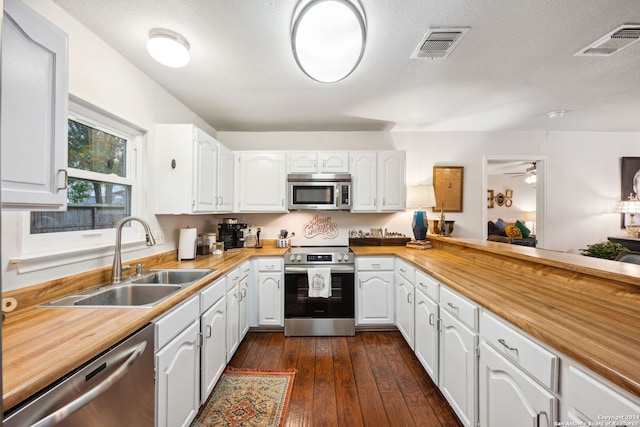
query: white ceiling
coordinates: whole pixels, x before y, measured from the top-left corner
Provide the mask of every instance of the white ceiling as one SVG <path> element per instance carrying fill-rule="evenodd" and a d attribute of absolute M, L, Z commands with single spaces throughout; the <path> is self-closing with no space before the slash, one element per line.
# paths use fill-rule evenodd
<path fill-rule="evenodd" d="M 404 130 L 447 131 L 539 130 L 550 131 L 640 131 L 640 41 L 609 57 L 577 57 L 573 54 L 622 24 L 640 23 L 640 1 L 631 0 L 361 0 L 368 24 L 368 38 L 364 56 L 358 69 L 345 80 L 330 85 L 312 81 L 298 69 L 291 52 L 290 35 L 291 19 L 297 0 L 53 0 L 220 131 Z M 191 43 L 191 62 L 183 69 L 171 69 L 154 62 L 144 50 L 149 29 L 158 27 L 180 32 Z M 409 59 L 429 26 L 448 27 L 464 26 L 472 28 L 447 59 Z M 561 109 L 569 111 L 562 119 L 548 119 L 546 112 Z"/>

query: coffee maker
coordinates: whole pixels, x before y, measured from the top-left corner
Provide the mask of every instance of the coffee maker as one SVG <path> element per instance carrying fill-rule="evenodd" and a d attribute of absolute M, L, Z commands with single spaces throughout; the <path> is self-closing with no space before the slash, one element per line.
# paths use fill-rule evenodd
<path fill-rule="evenodd" d="M 247 224 L 243 223 L 238 223 L 237 220 L 230 218 L 225 218 L 223 223 L 218 225 L 218 242 L 224 242 L 224 250 L 244 248 L 245 237 L 245 233 L 247 229 Z"/>

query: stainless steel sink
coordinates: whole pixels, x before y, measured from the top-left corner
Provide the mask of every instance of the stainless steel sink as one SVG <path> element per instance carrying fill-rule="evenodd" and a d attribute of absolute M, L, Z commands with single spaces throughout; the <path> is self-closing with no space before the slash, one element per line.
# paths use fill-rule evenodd
<path fill-rule="evenodd" d="M 153 270 L 139 278 L 134 278 L 131 282 L 135 284 L 180 284 L 182 285 L 194 282 L 204 277 L 215 270 L 191 269 L 166 269 L 164 270 Z"/>
<path fill-rule="evenodd" d="M 155 269 L 121 283 L 104 285 L 51 301 L 41 305 L 40 307 L 69 307 L 73 308 L 82 307 L 152 307 L 173 294 L 192 285 L 209 274 L 217 271 L 212 269 Z"/>
<path fill-rule="evenodd" d="M 179 285 L 144 285 L 128 284 L 124 284 L 109 288 L 95 294 L 78 300 L 72 304 L 76 306 L 142 306 L 152 304 L 160 301 L 183 288 Z"/>

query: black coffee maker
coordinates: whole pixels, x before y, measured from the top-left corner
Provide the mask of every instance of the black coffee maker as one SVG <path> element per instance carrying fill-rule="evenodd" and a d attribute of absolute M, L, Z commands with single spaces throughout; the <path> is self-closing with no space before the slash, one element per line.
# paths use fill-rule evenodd
<path fill-rule="evenodd" d="M 247 224 L 243 223 L 238 223 L 236 218 L 224 218 L 222 224 L 218 224 L 218 233 L 217 237 L 219 242 L 224 242 L 224 250 L 244 248 L 245 236 L 245 232 L 247 228 Z"/>

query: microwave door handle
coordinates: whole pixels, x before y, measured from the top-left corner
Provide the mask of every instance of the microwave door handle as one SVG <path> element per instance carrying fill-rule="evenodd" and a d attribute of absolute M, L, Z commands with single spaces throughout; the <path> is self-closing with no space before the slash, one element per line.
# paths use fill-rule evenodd
<path fill-rule="evenodd" d="M 334 196 L 335 202 L 335 206 L 338 210 L 340 208 L 341 194 L 340 188 L 341 188 L 340 184 L 339 183 L 335 185 L 335 192 Z"/>

